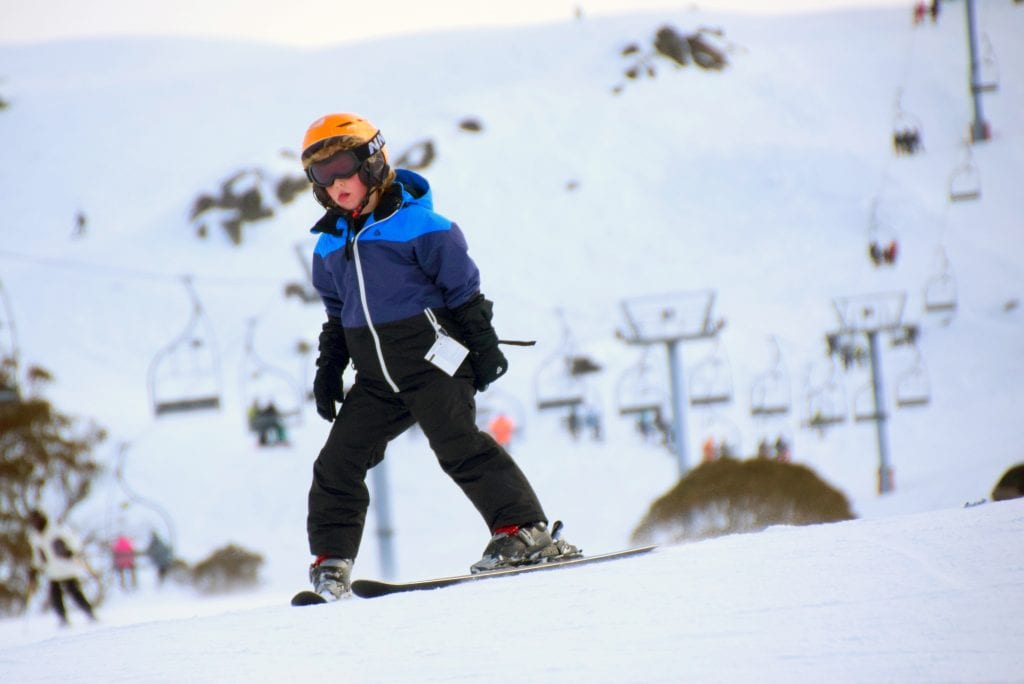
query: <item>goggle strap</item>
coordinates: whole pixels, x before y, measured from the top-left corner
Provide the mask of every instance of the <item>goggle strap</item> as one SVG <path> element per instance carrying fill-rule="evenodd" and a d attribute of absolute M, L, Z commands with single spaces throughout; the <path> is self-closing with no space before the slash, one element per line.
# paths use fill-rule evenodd
<path fill-rule="evenodd" d="M 379 129 L 373 137 L 368 141 L 359 146 L 348 151 L 353 153 L 360 162 L 364 162 L 383 148 L 385 141 Z M 305 168 L 307 179 L 315 183 L 311 170 L 313 163 Z M 324 139 L 319 146 L 321 147 L 328 141 Z"/>
<path fill-rule="evenodd" d="M 353 150 L 359 160 L 364 161 L 378 152 L 382 149 L 385 143 L 384 139 L 379 130 L 378 130 L 374 136 L 368 141 Z"/>

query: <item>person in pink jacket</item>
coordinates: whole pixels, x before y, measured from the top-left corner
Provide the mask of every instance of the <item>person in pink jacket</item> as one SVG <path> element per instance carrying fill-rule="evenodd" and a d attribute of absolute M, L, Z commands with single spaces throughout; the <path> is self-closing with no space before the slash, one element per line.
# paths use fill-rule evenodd
<path fill-rule="evenodd" d="M 137 588 L 136 555 L 136 551 L 130 538 L 121 534 L 115 541 L 112 547 L 114 566 L 119 577 L 120 585 L 123 590 Z"/>

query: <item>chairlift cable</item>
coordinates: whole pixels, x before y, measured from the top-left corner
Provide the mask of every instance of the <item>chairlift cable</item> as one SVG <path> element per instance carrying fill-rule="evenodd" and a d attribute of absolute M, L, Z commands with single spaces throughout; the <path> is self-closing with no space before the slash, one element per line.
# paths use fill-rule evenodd
<path fill-rule="evenodd" d="M 171 273 L 108 265 L 56 257 L 48 257 L 0 249 L 0 258 L 8 258 L 19 263 L 31 263 L 106 277 L 122 277 L 143 280 L 170 280 L 179 281 L 184 277 L 222 285 L 255 284 L 280 285 L 280 279 L 260 276 L 236 276 L 187 273 Z"/>

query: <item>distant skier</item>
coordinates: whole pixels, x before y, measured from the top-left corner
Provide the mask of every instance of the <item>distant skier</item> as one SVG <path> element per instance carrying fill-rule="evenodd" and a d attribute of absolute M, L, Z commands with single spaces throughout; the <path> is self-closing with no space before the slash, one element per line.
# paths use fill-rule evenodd
<path fill-rule="evenodd" d="M 789 444 L 782 435 L 779 435 L 775 443 L 775 459 L 780 462 L 787 463 L 791 462 L 791 452 Z"/>
<path fill-rule="evenodd" d="M 51 522 L 41 510 L 32 510 L 27 518 L 30 526 L 28 534 L 32 552 L 32 566 L 30 585 L 34 591 L 39 574 L 44 575 L 49 581 L 50 602 L 62 625 L 69 625 L 64 599 L 65 591 L 92 622 L 96 620 L 93 608 L 82 591 L 81 582 L 86 570 L 81 554 L 81 546 L 76 536 L 69 528 Z"/>
<path fill-rule="evenodd" d="M 702 461 L 705 463 L 709 463 L 715 461 L 719 456 L 719 449 L 713 436 L 707 436 L 702 444 Z"/>
<path fill-rule="evenodd" d="M 434 211 L 431 190 L 425 178 L 408 170 L 392 170 L 383 137 L 374 124 L 355 114 L 335 113 L 318 118 L 304 134 L 301 158 L 316 199 L 327 211 L 312 229 L 320 235 L 312 259 L 313 283 L 325 303 L 327 318 L 320 335 L 314 394 L 318 415 L 334 424 L 315 464 L 308 502 L 307 532 L 314 560 L 309 573 L 315 591 L 331 601 L 349 594 L 351 569 L 360 546 L 369 499 L 365 480 L 368 470 L 384 459 L 386 444 L 417 422 L 428 439 L 442 468 L 476 506 L 492 536 L 473 572 L 579 554 L 574 546 L 552 537 L 543 509 L 529 482 L 509 454 L 475 423 L 475 395 L 505 374 L 509 367 L 492 324 L 492 303 L 480 292 L 480 276 L 459 226 Z M 354 385 L 345 396 L 341 377 L 351 358 L 357 369 Z"/>
<path fill-rule="evenodd" d="M 112 546 L 113 563 L 119 578 L 120 585 L 123 590 L 133 589 L 137 588 L 136 551 L 130 538 L 125 535 L 119 535 Z"/>
<path fill-rule="evenodd" d="M 273 401 L 261 407 L 255 399 L 249 409 L 248 416 L 250 429 L 258 434 L 258 442 L 260 446 L 279 445 L 287 445 L 288 441 L 283 417 Z"/>
<path fill-rule="evenodd" d="M 926 4 L 923 0 L 916 3 L 913 10 L 913 24 L 918 25 L 923 22 L 928 10 Z"/>
<path fill-rule="evenodd" d="M 515 425 L 509 416 L 504 413 L 500 413 L 488 424 L 488 431 L 498 444 L 507 448 L 510 444 L 515 431 Z"/>
<path fill-rule="evenodd" d="M 159 582 L 162 583 L 166 578 L 175 560 L 173 548 L 167 543 L 154 531 L 152 531 L 149 543 L 145 551 L 145 553 L 156 568 Z"/>
<path fill-rule="evenodd" d="M 872 241 L 869 246 L 869 256 L 875 266 L 890 265 L 895 264 L 898 254 L 898 243 L 894 239 L 884 246 L 876 241 Z"/>

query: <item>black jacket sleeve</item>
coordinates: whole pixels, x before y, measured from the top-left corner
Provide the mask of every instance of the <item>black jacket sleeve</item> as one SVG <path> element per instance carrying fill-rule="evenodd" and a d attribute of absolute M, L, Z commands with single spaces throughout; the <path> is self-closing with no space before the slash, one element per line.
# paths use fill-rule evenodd
<path fill-rule="evenodd" d="M 333 366 L 340 370 L 344 369 L 348 365 L 350 358 L 344 331 L 340 319 L 328 315 L 328 320 L 323 324 L 321 333 L 319 337 L 319 355 L 316 362 L 317 367 Z"/>
<path fill-rule="evenodd" d="M 462 330 L 464 344 L 471 351 L 479 353 L 498 346 L 498 337 L 491 322 L 493 318 L 493 303 L 481 293 L 477 293 L 465 303 L 452 310 L 452 314 Z"/>

